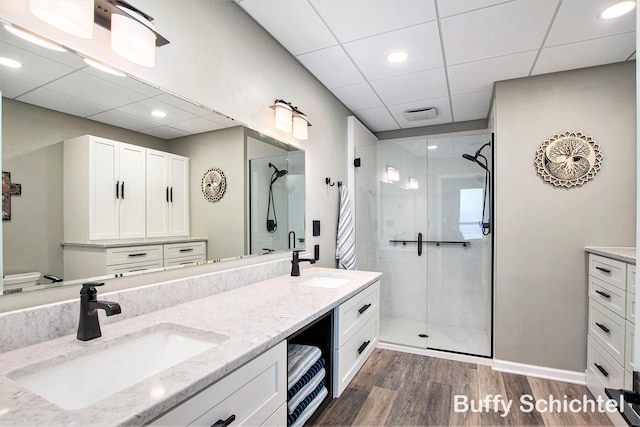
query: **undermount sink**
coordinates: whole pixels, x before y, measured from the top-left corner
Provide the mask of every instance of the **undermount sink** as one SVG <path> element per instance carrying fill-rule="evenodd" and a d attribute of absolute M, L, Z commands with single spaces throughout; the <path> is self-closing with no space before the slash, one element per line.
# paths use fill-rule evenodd
<path fill-rule="evenodd" d="M 301 285 L 318 287 L 329 288 L 335 288 L 353 280 L 351 277 L 345 277 L 337 274 L 323 273 L 314 273 L 314 274 L 307 276 L 296 281 L 296 283 Z"/>
<path fill-rule="evenodd" d="M 49 360 L 13 372 L 7 376 L 17 383 L 64 409 L 81 409 L 178 364 L 213 347 L 229 338 L 229 336 L 201 331 L 172 324 L 160 324 L 114 340 L 95 344 L 96 348 Z"/>

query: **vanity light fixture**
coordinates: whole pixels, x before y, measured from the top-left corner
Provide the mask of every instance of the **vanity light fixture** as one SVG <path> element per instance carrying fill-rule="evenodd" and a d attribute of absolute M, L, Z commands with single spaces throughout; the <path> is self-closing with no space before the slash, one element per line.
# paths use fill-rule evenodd
<path fill-rule="evenodd" d="M 12 25 L 7 24 L 3 24 L 5 29 L 11 33 L 24 40 L 42 47 L 56 51 L 63 52 L 68 51 L 64 47 L 58 44 L 37 35 L 28 31 Z"/>
<path fill-rule="evenodd" d="M 31 12 L 47 23 L 63 31 L 84 39 L 90 39 L 93 37 L 94 23 L 94 0 L 29 0 L 29 8 Z"/>
<path fill-rule="evenodd" d="M 404 51 L 396 51 L 390 53 L 386 55 L 386 60 L 391 63 L 400 63 L 406 61 L 409 57 L 410 56 L 408 52 Z"/>
<path fill-rule="evenodd" d="M 0 57 L 0 65 L 10 68 L 22 68 L 23 64 L 16 60 L 10 58 L 4 57 Z"/>
<path fill-rule="evenodd" d="M 280 130 L 286 132 L 293 132 L 293 136 L 298 139 L 305 140 L 308 138 L 308 127 L 311 126 L 305 114 L 289 102 L 280 99 L 276 99 L 271 107 L 275 113 L 275 127 Z"/>
<path fill-rule="evenodd" d="M 601 12 L 598 16 L 600 19 L 607 20 L 616 18 L 624 15 L 632 11 L 636 6 L 636 1 L 631 0 L 627 0 L 618 2 L 608 7 Z"/>
<path fill-rule="evenodd" d="M 126 77 L 126 74 L 121 71 L 97 61 L 89 58 L 84 58 L 84 62 L 89 65 L 99 70 L 107 73 L 110 74 L 121 77 Z"/>
<path fill-rule="evenodd" d="M 133 9 L 118 5 L 117 8 L 126 13 L 122 14 L 112 14 L 111 19 L 111 46 L 112 50 L 122 57 L 136 64 L 147 67 L 154 67 L 155 63 L 155 52 L 156 42 L 155 27 L 149 18 Z"/>
<path fill-rule="evenodd" d="M 390 182 L 398 182 L 400 178 L 398 169 L 392 166 L 387 166 L 387 180 Z"/>

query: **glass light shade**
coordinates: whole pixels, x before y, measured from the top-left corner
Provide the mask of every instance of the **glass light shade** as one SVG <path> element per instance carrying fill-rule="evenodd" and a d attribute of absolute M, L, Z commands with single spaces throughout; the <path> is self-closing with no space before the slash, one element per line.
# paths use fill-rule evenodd
<path fill-rule="evenodd" d="M 274 105 L 275 115 L 275 127 L 280 130 L 286 132 L 291 132 L 292 128 L 292 112 L 291 107 L 283 103 L 278 102 Z"/>
<path fill-rule="evenodd" d="M 132 11 L 129 10 L 125 11 L 139 19 L 134 19 L 114 12 L 111 16 L 111 46 L 112 50 L 125 59 L 136 64 L 147 67 L 154 67 L 155 63 L 156 39 L 155 33 L 150 28 L 152 24 L 140 15 Z"/>
<path fill-rule="evenodd" d="M 305 140 L 308 138 L 308 122 L 305 116 L 297 114 L 293 116 L 293 136 L 298 139 Z"/>
<path fill-rule="evenodd" d="M 29 5 L 30 11 L 39 18 L 51 25 L 63 31 L 84 39 L 90 39 L 93 37 L 94 19 L 94 0 L 30 0 Z"/>

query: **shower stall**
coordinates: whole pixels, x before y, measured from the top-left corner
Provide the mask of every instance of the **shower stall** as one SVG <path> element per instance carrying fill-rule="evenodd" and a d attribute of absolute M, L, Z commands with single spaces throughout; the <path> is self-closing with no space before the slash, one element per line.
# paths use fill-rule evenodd
<path fill-rule="evenodd" d="M 466 133 L 416 137 L 382 141 L 376 144 L 356 147 L 355 157 L 360 159 L 360 167 L 356 168 L 356 241 L 358 269 L 382 271 L 380 342 L 424 350 L 431 349 L 487 357 L 492 357 L 492 318 L 491 159 L 491 134 L 484 132 Z"/>

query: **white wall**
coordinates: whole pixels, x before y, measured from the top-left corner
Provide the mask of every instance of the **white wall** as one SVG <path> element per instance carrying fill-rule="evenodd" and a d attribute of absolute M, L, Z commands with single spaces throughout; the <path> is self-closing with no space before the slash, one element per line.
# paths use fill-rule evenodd
<path fill-rule="evenodd" d="M 635 246 L 636 186 L 636 122 L 634 61 L 497 83 L 495 89 L 495 123 L 496 127 L 495 162 L 495 237 L 496 241 L 495 300 L 495 359 L 583 372 L 586 365 L 587 311 L 587 287 L 584 246 Z M 556 188 L 542 181 L 534 167 L 535 151 L 544 140 L 564 131 L 580 131 L 593 137 L 600 146 L 604 157 L 601 170 L 593 180 L 576 189 Z"/>
<path fill-rule="evenodd" d="M 336 192 L 328 192 L 324 183 L 324 177 L 346 181 L 346 147 L 348 110 L 279 44 L 236 4 L 230 0 L 180 0 L 179 5 L 173 0 L 135 0 L 136 7 L 154 17 L 157 30 L 172 43 L 157 49 L 157 64 L 152 70 L 126 62 L 109 50 L 109 32 L 97 26 L 93 40 L 81 40 L 63 33 L 43 23 L 28 12 L 28 1 L 0 0 L 0 16 L 70 47 L 79 52 L 114 65 L 136 77 L 174 93 L 231 116 L 258 131 L 304 148 L 307 155 L 306 181 L 307 197 L 307 248 L 320 243 L 320 266 L 335 266 L 334 256 L 337 224 L 338 198 Z M 276 131 L 273 125 L 273 112 L 269 107 L 276 98 L 283 98 L 300 107 L 308 116 L 313 125 L 309 131 L 309 139 L 303 142 Z M 312 218 L 322 220 L 322 236 L 314 238 L 310 234 Z"/>

